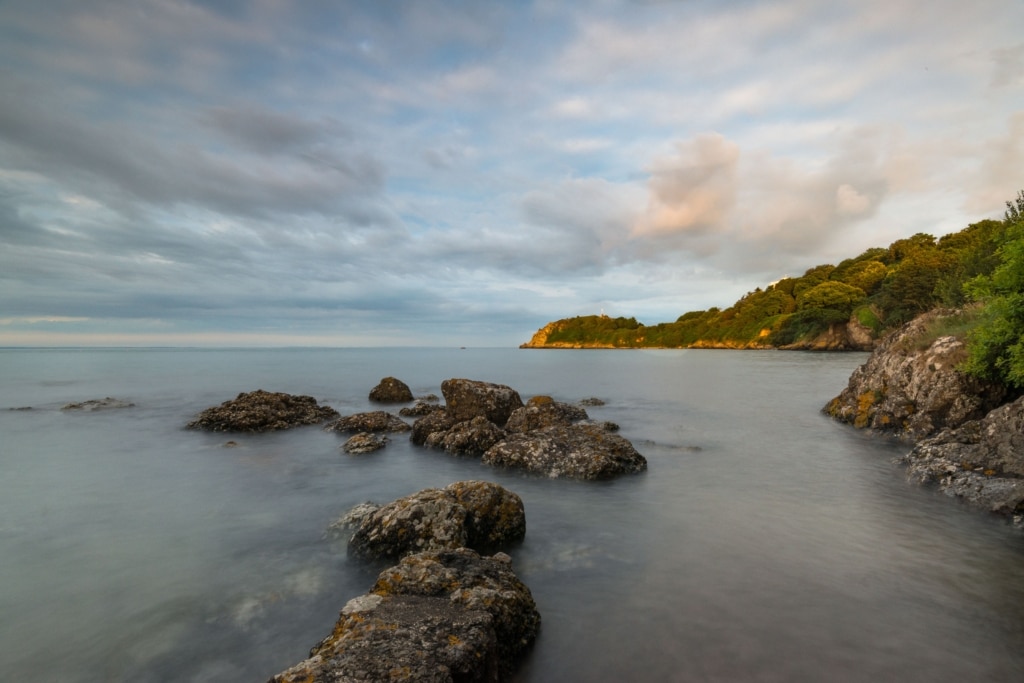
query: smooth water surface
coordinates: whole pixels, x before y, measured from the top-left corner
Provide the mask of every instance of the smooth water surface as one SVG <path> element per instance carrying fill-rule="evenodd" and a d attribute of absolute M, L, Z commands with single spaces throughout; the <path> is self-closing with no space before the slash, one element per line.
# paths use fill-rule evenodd
<path fill-rule="evenodd" d="M 526 504 L 528 538 L 510 551 L 517 573 L 530 586 L 543 618 L 541 637 L 518 673 L 520 681 L 1024 681 L 1024 540 L 1001 523 L 906 482 L 891 459 L 906 447 L 856 432 L 822 417 L 819 407 L 840 391 L 864 355 L 710 351 L 587 351 L 414 349 L 112 350 L 0 350 L 0 666 L 3 680 L 115 681 L 262 681 L 305 657 L 310 647 L 329 632 L 344 602 L 370 588 L 377 570 L 346 560 L 344 545 L 325 538 L 325 526 L 359 501 L 384 501 L 461 479 L 489 479 L 518 492 Z M 375 408 L 365 396 L 387 374 L 405 380 L 416 394 L 439 393 L 442 379 L 464 377 L 510 384 L 525 398 L 541 393 L 569 402 L 597 396 L 608 404 L 587 410 L 593 418 L 614 421 L 649 461 L 649 472 L 606 483 L 539 479 L 414 447 L 401 434 L 382 452 L 354 457 L 338 451 L 343 438 L 312 427 L 265 435 L 228 435 L 186 431 L 182 427 L 202 409 L 254 389 L 309 394 L 347 414 Z M 62 404 L 107 396 L 132 401 L 136 407 L 88 413 L 60 411 Z"/>

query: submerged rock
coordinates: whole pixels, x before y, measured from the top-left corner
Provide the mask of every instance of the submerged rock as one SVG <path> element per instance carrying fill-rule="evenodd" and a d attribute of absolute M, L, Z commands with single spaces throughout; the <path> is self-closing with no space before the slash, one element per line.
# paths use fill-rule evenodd
<path fill-rule="evenodd" d="M 61 407 L 61 410 L 68 411 L 83 411 L 87 412 L 99 410 L 114 409 L 134 407 L 134 403 L 110 397 L 100 399 L 92 399 L 77 403 L 69 403 Z M 20 411 L 32 408 L 19 408 Z"/>
<path fill-rule="evenodd" d="M 908 478 L 921 483 L 937 485 L 940 490 L 971 505 L 1010 517 L 1016 525 L 1024 526 L 1024 396 L 1011 403 L 992 410 L 982 419 L 968 422 L 958 428 L 946 430 L 935 436 L 921 441 L 906 455 L 898 459 L 907 466 Z"/>
<path fill-rule="evenodd" d="M 444 406 L 436 403 L 433 403 L 420 399 L 412 407 L 408 406 L 404 407 L 399 410 L 399 415 L 405 417 L 421 417 L 436 412 L 444 411 Z"/>
<path fill-rule="evenodd" d="M 339 432 L 403 432 L 411 430 L 410 425 L 396 416 L 385 411 L 372 411 L 338 418 L 338 419 L 324 426 L 324 431 Z"/>
<path fill-rule="evenodd" d="M 369 400 L 377 402 L 388 403 L 403 403 L 413 401 L 413 395 L 409 387 L 402 381 L 393 377 L 385 377 L 369 392 Z"/>
<path fill-rule="evenodd" d="M 320 423 L 338 415 L 337 411 L 327 406 L 319 406 L 313 397 L 259 390 L 249 393 L 241 393 L 234 399 L 204 410 L 192 421 L 188 423 L 187 428 L 223 432 L 259 432 L 280 430 Z"/>
<path fill-rule="evenodd" d="M 950 336 L 938 338 L 925 350 L 916 349 L 916 341 L 937 318 L 954 314 L 950 311 L 932 311 L 916 318 L 886 338 L 863 365 L 852 373 L 847 388 L 822 409 L 833 418 L 857 427 L 889 432 L 912 439 L 919 439 L 933 435 L 946 428 L 954 428 L 970 420 L 979 419 L 1005 399 L 1006 391 L 1003 386 L 966 375 L 955 368 L 966 356 L 964 342 Z"/>
<path fill-rule="evenodd" d="M 541 619 L 530 591 L 513 572 L 509 558 L 502 554 L 487 558 L 465 548 L 454 550 L 418 553 L 405 558 L 396 566 L 382 571 L 370 592 L 347 602 L 331 634 L 312 649 L 309 658 L 272 678 L 273 683 L 323 683 L 343 681 L 508 681 L 521 657 L 537 636 Z"/>
<path fill-rule="evenodd" d="M 342 447 L 345 452 L 352 454 L 363 454 L 373 452 L 382 449 L 387 445 L 389 441 L 388 437 L 378 434 L 367 432 L 359 432 L 348 439 Z"/>
<path fill-rule="evenodd" d="M 554 478 L 561 477 L 584 479 L 606 479 L 625 474 L 637 473 L 647 469 L 647 461 L 627 439 L 609 432 L 600 425 L 577 423 L 568 425 L 555 425 L 526 433 L 510 434 L 508 438 L 489 449 L 483 456 L 483 462 L 493 465 L 516 468 Z"/>
<path fill-rule="evenodd" d="M 349 555 L 365 559 L 396 558 L 415 552 L 466 547 L 485 550 L 520 540 L 525 536 L 526 527 L 524 506 L 519 496 L 496 484 L 480 481 L 465 481 L 452 484 L 442 489 L 426 489 L 371 511 L 364 507 L 353 521 L 354 531 L 348 543 Z"/>

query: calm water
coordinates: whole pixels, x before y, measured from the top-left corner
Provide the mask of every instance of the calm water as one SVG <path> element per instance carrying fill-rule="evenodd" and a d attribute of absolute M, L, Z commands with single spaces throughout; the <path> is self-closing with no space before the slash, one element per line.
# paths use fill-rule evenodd
<path fill-rule="evenodd" d="M 865 356 L 721 351 L 354 350 L 0 350 L 0 669 L 3 680 L 106 681 L 260 681 L 304 658 L 310 647 L 329 632 L 343 603 L 370 588 L 376 570 L 347 561 L 343 547 L 324 539 L 324 527 L 354 504 L 367 500 L 386 502 L 423 488 L 474 478 L 495 481 L 521 494 L 527 510 L 528 538 L 511 552 L 517 572 L 532 590 L 544 619 L 540 639 L 520 672 L 521 681 L 1022 681 L 1024 670 L 1024 540 L 1000 523 L 905 482 L 891 460 L 901 447 L 836 425 L 818 413 Z M 201 409 L 257 388 L 313 395 L 345 414 L 368 410 L 368 391 L 385 375 L 399 376 L 418 394 L 436 392 L 448 376 L 509 383 L 523 395 L 548 394 L 566 402 L 600 396 L 608 405 L 588 410 L 593 418 L 615 421 L 651 463 L 647 474 L 601 483 L 537 479 L 413 447 L 401 436 L 379 453 L 353 457 L 338 451 L 342 438 L 314 427 L 269 435 L 220 435 L 183 431 L 182 426 Z M 64 403 L 107 396 L 133 401 L 135 408 L 82 414 L 59 411 Z"/>

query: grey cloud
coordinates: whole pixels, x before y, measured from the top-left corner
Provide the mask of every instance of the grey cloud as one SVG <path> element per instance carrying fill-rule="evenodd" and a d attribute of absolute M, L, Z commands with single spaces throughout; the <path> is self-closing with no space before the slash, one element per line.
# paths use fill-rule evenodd
<path fill-rule="evenodd" d="M 39 90 L 4 79 L 9 96 L 0 101 L 0 138 L 21 152 L 17 161 L 27 168 L 60 177 L 72 185 L 97 189 L 97 194 L 117 192 L 139 201 L 167 206 L 194 204 L 238 215 L 256 215 L 269 213 L 344 212 L 349 208 L 357 215 L 371 213 L 377 221 L 389 221 L 387 214 L 373 204 L 373 197 L 382 190 L 383 172 L 379 162 L 355 148 L 314 152 L 314 162 L 296 157 L 286 164 L 267 158 L 234 158 L 218 155 L 199 147 L 194 139 L 178 143 L 154 140 L 122 122 L 88 124 L 61 114 L 61 104 Z"/>
<path fill-rule="evenodd" d="M 278 154 L 313 148 L 323 144 L 328 144 L 335 139 L 350 139 L 350 132 L 339 122 L 331 120 L 312 121 L 255 105 L 241 106 L 220 106 L 211 108 L 199 114 L 199 121 L 240 144 L 245 148 L 260 154 Z"/>

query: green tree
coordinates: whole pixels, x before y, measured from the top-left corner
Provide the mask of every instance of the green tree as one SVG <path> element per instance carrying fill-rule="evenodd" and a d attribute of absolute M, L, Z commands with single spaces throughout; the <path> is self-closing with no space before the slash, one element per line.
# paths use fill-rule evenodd
<path fill-rule="evenodd" d="M 1008 202 L 1005 216 L 1006 238 L 998 252 L 1000 263 L 990 275 L 982 275 L 969 282 L 966 289 L 975 299 L 984 303 L 982 322 L 968 337 L 968 359 L 963 367 L 967 372 L 983 378 L 1000 381 L 1011 387 L 1024 390 L 1024 192 L 1020 192 L 1015 204 Z"/>

